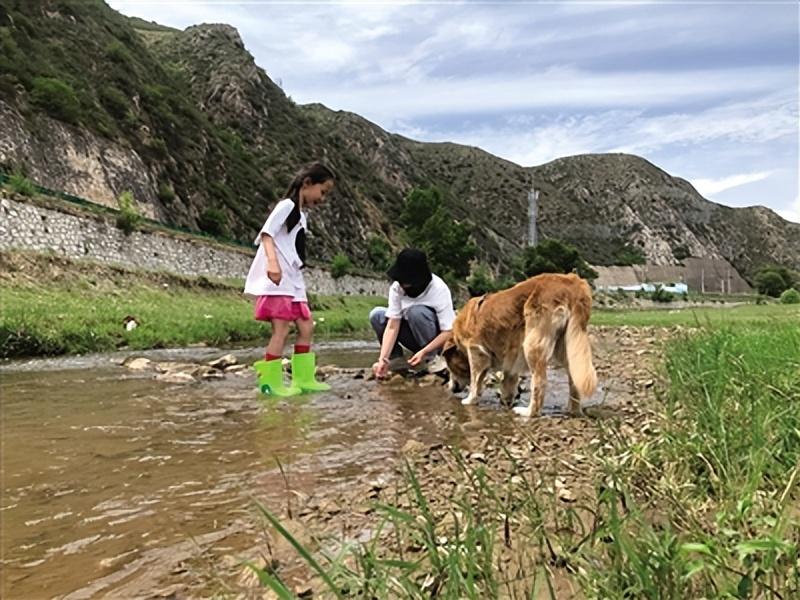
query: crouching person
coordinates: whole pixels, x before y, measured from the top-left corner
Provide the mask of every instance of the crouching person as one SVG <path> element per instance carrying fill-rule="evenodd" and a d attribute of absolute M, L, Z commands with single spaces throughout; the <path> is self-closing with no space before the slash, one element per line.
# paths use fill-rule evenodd
<path fill-rule="evenodd" d="M 443 280 L 430 271 L 425 253 L 416 249 L 403 249 L 388 272 L 389 277 L 393 282 L 389 288 L 388 307 L 375 307 L 370 314 L 370 322 L 381 344 L 379 357 L 372 367 L 375 377 L 382 378 L 388 374 L 391 364 L 403 363 L 403 347 L 413 354 L 406 364 L 414 367 L 421 366 L 433 371 L 432 362 L 452 335 L 452 328 L 455 317 L 451 292 Z"/>

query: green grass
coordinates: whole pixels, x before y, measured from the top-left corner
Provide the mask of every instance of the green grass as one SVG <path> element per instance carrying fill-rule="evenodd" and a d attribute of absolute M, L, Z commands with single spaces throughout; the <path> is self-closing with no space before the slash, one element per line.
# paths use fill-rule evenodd
<path fill-rule="evenodd" d="M 371 542 L 346 545 L 340 552 L 312 554 L 280 526 L 275 516 L 262 509 L 271 525 L 293 545 L 308 567 L 317 591 L 327 595 L 372 598 L 439 598 L 558 597 L 559 579 L 589 598 L 685 599 L 690 598 L 800 598 L 800 325 L 796 322 L 739 324 L 713 329 L 669 343 L 663 370 L 665 384 L 655 408 L 655 427 L 645 434 L 625 436 L 613 421 L 600 422 L 599 443 L 595 446 L 594 497 L 573 505 L 558 504 L 542 481 L 552 480 L 553 472 L 537 472 L 531 465 L 513 460 L 515 476 L 493 472 L 492 461 L 474 468 L 456 450 L 444 460 L 456 491 L 449 494 L 423 489 L 417 467 L 408 466 L 395 503 L 375 505 L 379 520 Z M 277 571 L 264 572 L 255 567 L 263 584 L 285 597 L 292 597 Z"/>
<path fill-rule="evenodd" d="M 76 277 L 72 284 L 59 283 L 49 287 L 0 287 L 3 300 L 0 310 L 0 344 L 2 358 L 24 356 L 109 351 L 125 346 L 135 349 L 183 346 L 198 342 L 220 345 L 242 342 L 264 343 L 269 335 L 270 325 L 253 321 L 251 302 L 242 296 L 240 287 L 214 286 L 204 287 L 203 280 L 195 280 L 194 284 L 158 283 L 130 282 L 120 275 L 114 287 L 93 282 L 87 278 Z M 368 297 L 320 298 L 315 299 L 318 309 L 314 310 L 317 338 L 340 335 L 367 335 L 369 310 L 381 300 Z M 123 327 L 123 319 L 129 315 L 134 316 L 140 326 L 129 332 Z"/>
<path fill-rule="evenodd" d="M 733 307 L 706 307 L 677 309 L 625 310 L 593 309 L 591 325 L 614 326 L 648 326 L 663 327 L 680 325 L 685 326 L 718 326 L 765 322 L 800 322 L 800 306 L 794 305 L 764 304 L 747 304 Z"/>
<path fill-rule="evenodd" d="M 600 514 L 606 525 L 588 553 L 595 567 L 584 580 L 591 597 L 701 598 L 794 598 L 800 593 L 800 521 L 798 487 L 800 471 L 800 326 L 797 321 L 778 323 L 719 328 L 694 337 L 673 341 L 666 351 L 665 374 L 668 384 L 662 396 L 663 424 L 659 435 L 634 444 L 622 442 L 605 458 L 603 477 L 612 483 L 600 497 Z"/>

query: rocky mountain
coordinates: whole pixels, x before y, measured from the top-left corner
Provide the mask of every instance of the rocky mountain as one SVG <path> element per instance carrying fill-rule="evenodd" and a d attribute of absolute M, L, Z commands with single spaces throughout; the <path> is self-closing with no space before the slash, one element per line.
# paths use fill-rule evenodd
<path fill-rule="evenodd" d="M 99 0 L 0 0 L 0 165 L 2 171 L 21 169 L 40 184 L 114 206 L 121 191 L 132 190 L 143 212 L 166 223 L 221 232 L 248 243 L 300 164 L 319 157 L 335 168 L 340 178 L 332 199 L 311 219 L 312 255 L 322 261 L 343 250 L 357 264 L 365 265 L 367 237 L 385 237 L 394 248 L 403 244 L 398 217 L 406 193 L 414 186 L 438 186 L 455 218 L 473 224 L 482 260 L 495 267 L 522 248 L 527 228 L 526 194 L 532 183 L 540 190 L 539 235 L 573 242 L 592 263 L 612 265 L 633 249 L 657 264 L 672 264 L 689 255 L 725 258 L 745 275 L 770 262 L 800 268 L 800 225 L 787 222 L 766 208 L 732 209 L 704 200 L 688 182 L 671 176 L 642 158 L 628 155 L 587 155 L 564 158 L 527 169 L 473 147 L 418 142 L 390 133 L 356 114 L 332 111 L 319 104 L 297 106 L 252 59 L 236 30 L 226 25 L 199 25 L 180 31 L 120 15 Z"/>

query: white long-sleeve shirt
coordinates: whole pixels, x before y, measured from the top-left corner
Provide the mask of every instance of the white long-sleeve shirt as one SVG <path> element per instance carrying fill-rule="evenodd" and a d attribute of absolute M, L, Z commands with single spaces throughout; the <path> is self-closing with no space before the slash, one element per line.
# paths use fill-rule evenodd
<path fill-rule="evenodd" d="M 299 221 L 291 231 L 287 231 L 285 224 L 286 219 L 294 207 L 292 199 L 284 199 L 277 204 L 265 222 L 254 242 L 258 249 L 247 276 L 244 293 L 252 296 L 273 295 L 290 296 L 296 301 L 307 301 L 306 289 L 301 268 L 303 264 L 296 250 L 296 238 L 301 229 L 306 229 L 306 215 L 302 210 Z M 268 260 L 262 244 L 261 235 L 265 233 L 272 237 L 279 265 L 282 272 L 282 278 L 279 285 L 274 284 L 267 276 Z"/>

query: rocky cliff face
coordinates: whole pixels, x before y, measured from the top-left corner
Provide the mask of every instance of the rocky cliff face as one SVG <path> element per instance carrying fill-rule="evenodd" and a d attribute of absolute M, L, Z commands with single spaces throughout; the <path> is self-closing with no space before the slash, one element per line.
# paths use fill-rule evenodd
<path fill-rule="evenodd" d="M 35 0 L 12 5 L 0 20 L 0 42 L 7 58 L 0 66 L 0 168 L 22 168 L 39 183 L 112 206 L 122 191 L 131 189 L 146 214 L 173 224 L 198 228 L 211 208 L 222 212 L 229 233 L 242 241 L 250 240 L 300 164 L 323 158 L 338 172 L 339 182 L 330 203 L 311 218 L 311 253 L 319 260 L 327 260 L 340 251 L 364 265 L 368 235 L 384 236 L 395 248 L 403 245 L 398 219 L 404 196 L 413 186 L 438 186 L 456 219 L 474 224 L 482 261 L 496 267 L 522 248 L 527 230 L 526 194 L 532 183 L 541 191 L 539 236 L 559 238 L 574 244 L 595 264 L 614 264 L 621 248 L 637 248 L 654 264 L 672 264 L 685 255 L 725 258 L 744 274 L 773 261 L 800 268 L 800 225 L 789 223 L 765 208 L 731 209 L 704 200 L 685 180 L 675 178 L 641 158 L 627 155 L 589 155 L 564 158 L 526 169 L 472 147 L 417 142 L 385 131 L 355 114 L 331 111 L 320 105 L 296 106 L 254 61 L 235 29 L 225 25 L 200 25 L 179 31 L 124 18 L 99 0 L 62 0 L 56 4 Z M 65 98 L 46 95 L 53 78 L 69 85 L 77 112 L 65 112 Z"/>
<path fill-rule="evenodd" d="M 142 213 L 151 218 L 164 219 L 166 215 L 156 200 L 156 183 L 149 169 L 137 152 L 131 148 L 97 136 L 85 130 L 66 125 L 57 120 L 40 117 L 34 120 L 25 117 L 13 106 L 0 99 L 0 123 L 3 133 L 0 137 L 0 165 L 23 167 L 28 177 L 43 186 L 88 199 L 96 203 L 117 208 L 117 196 L 124 190 L 131 190 L 137 199 Z"/>

